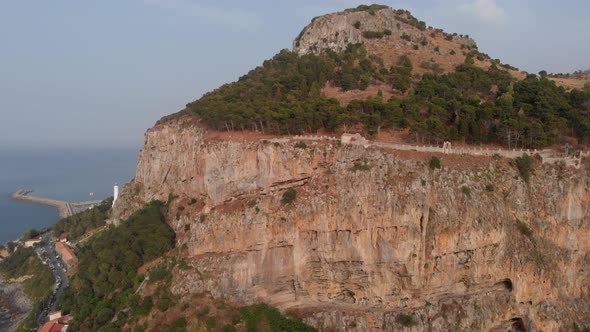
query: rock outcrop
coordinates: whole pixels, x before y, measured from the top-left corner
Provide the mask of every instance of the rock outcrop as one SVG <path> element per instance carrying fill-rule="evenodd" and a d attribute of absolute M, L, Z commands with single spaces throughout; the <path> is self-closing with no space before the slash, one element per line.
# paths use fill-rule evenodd
<path fill-rule="evenodd" d="M 310 24 L 303 29 L 293 43 L 293 50 L 299 54 L 320 54 L 328 50 L 339 52 L 344 51 L 349 44 L 365 44 L 369 50 L 378 55 L 380 46 L 397 51 L 398 55 L 415 52 L 412 45 L 419 45 L 424 40 L 436 43 L 436 38 L 431 37 L 438 35 L 438 39 L 446 42 L 437 52 L 433 52 L 432 56 L 436 57 L 437 53 L 447 53 L 452 49 L 459 50 L 463 48 L 478 49 L 475 41 L 467 36 L 449 35 L 425 26 L 424 22 L 420 22 L 407 11 L 397 11 L 387 7 L 373 10 L 350 10 L 326 15 L 315 18 Z M 380 38 L 367 38 L 366 33 L 370 32 L 387 32 Z"/>
<path fill-rule="evenodd" d="M 171 291 L 183 295 L 204 293 L 240 304 L 264 301 L 286 310 L 296 310 L 312 325 L 346 331 L 398 330 L 407 327 L 417 331 L 504 330 L 563 331 L 590 325 L 590 262 L 589 185 L 587 172 L 538 164 L 530 183 L 524 182 L 506 160 L 475 159 L 469 167 L 455 165 L 443 156 L 443 168 L 432 170 L 425 161 L 429 156 L 402 158 L 398 152 L 353 146 L 343 146 L 336 142 L 317 142 L 304 145 L 284 139 L 251 141 L 211 140 L 200 126 L 185 118 L 161 123 L 147 132 L 135 179 L 125 187 L 114 209 L 115 218 L 123 219 L 151 199 L 170 201 L 170 223 L 178 233 L 179 245 L 186 244 L 190 254 L 189 269 L 175 271 Z M 293 203 L 285 203 L 282 196 L 290 188 L 298 193 Z"/>

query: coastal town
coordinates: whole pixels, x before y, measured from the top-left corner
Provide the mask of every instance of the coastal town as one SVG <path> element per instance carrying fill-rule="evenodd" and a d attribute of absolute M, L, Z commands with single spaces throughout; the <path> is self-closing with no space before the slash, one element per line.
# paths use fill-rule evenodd
<path fill-rule="evenodd" d="M 0 246 L 0 262 L 10 259 L 11 255 L 19 253 L 19 249 L 34 250 L 34 254 L 45 267 L 50 270 L 53 281 L 51 293 L 45 301 L 43 306 L 36 314 L 35 320 L 39 331 L 49 332 L 66 331 L 71 315 L 62 315 L 61 311 L 56 310 L 57 302 L 63 291 L 68 287 L 69 279 L 76 271 L 78 260 L 77 255 L 79 242 L 83 242 L 87 238 L 79 239 L 74 243 L 68 240 L 68 233 L 55 234 L 50 228 L 41 231 L 31 230 L 26 233 L 19 239 Z M 60 218 L 68 218 L 77 213 L 94 208 L 99 204 L 102 200 L 73 203 L 38 197 L 30 195 L 33 190 L 18 190 L 11 195 L 12 199 L 38 204 L 48 205 L 58 209 Z M 25 275 L 18 278 L 4 280 L 0 287 L 4 284 L 16 286 L 17 291 L 20 284 L 36 276 L 30 275 Z M 11 325 L 16 326 L 25 319 L 24 315 L 15 315 L 11 320 Z M 24 307 L 31 307 L 30 301 L 15 299 L 15 305 L 19 304 Z M 26 312 L 32 309 L 20 310 Z"/>
<path fill-rule="evenodd" d="M 6 259 L 20 247 L 27 248 L 33 248 L 40 261 L 51 270 L 54 280 L 54 284 L 51 296 L 38 315 L 37 319 L 37 323 L 40 327 L 39 331 L 47 332 L 66 331 L 70 317 L 69 315 L 62 315 L 61 311 L 55 311 L 58 298 L 68 285 L 68 277 L 75 273 L 77 261 L 75 245 L 68 241 L 67 236 L 63 235 L 58 237 L 53 236 L 50 230 L 34 238 L 12 242 L 12 251 L 6 248 L 0 249 L 0 261 Z M 19 280 L 6 280 L 7 284 L 21 281 L 31 276 L 24 276 Z"/>

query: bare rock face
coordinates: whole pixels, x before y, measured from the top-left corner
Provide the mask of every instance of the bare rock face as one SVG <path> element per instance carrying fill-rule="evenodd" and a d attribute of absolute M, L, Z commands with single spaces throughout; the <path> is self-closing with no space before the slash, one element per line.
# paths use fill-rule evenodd
<path fill-rule="evenodd" d="M 311 325 L 345 331 L 392 331 L 410 327 L 417 331 L 504 331 L 508 330 L 563 331 L 590 325 L 590 258 L 589 187 L 587 171 L 561 170 L 539 164 L 529 185 L 512 168 L 502 161 L 488 161 L 467 169 L 449 167 L 432 171 L 424 161 L 401 160 L 396 153 L 334 143 L 313 143 L 297 148 L 289 140 L 248 142 L 207 140 L 204 130 L 186 120 L 160 124 L 147 132 L 135 179 L 125 187 L 115 207 L 115 215 L 121 219 L 152 199 L 167 200 L 171 192 L 179 197 L 171 202 L 170 224 L 176 229 L 180 245 L 186 244 L 190 254 L 190 269 L 175 271 L 172 291 L 184 295 L 201 293 L 243 304 L 264 301 L 285 310 L 297 310 Z M 287 189 L 294 189 L 298 195 L 292 203 L 285 203 L 282 198 Z"/>
<path fill-rule="evenodd" d="M 293 43 L 293 50 L 300 55 L 311 53 L 320 54 L 328 49 L 337 52 L 345 50 L 349 44 L 372 42 L 368 46 L 370 51 L 376 40 L 362 36 L 364 32 L 383 32 L 388 31 L 386 35 L 380 38 L 381 44 L 400 49 L 400 54 L 404 54 L 404 49 L 411 50 L 412 43 L 417 44 L 430 35 L 434 30 L 424 28 L 420 29 L 415 24 L 419 22 L 407 12 L 394 10 L 390 8 L 383 8 L 374 10 L 344 11 L 317 17 L 303 30 Z M 451 40 L 459 47 L 462 45 L 477 48 L 475 41 L 469 37 L 457 36 L 452 36 Z"/>

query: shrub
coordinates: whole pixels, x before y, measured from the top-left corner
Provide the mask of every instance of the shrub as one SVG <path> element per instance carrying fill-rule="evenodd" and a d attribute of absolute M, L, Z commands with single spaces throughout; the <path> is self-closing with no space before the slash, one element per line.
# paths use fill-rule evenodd
<path fill-rule="evenodd" d="M 514 162 L 517 167 L 521 177 L 528 183 L 533 169 L 533 158 L 529 156 L 529 155 L 525 153 L 524 155 L 515 159 L 514 158 Z"/>
<path fill-rule="evenodd" d="M 471 192 L 470 188 L 466 186 L 462 186 L 461 190 L 464 195 L 469 196 Z"/>
<path fill-rule="evenodd" d="M 241 308 L 242 320 L 244 323 L 247 331 L 270 331 L 317 332 L 317 330 L 296 319 L 291 319 L 282 315 L 276 308 L 272 308 L 265 304 L 259 304 Z M 269 326 L 271 328 L 262 328 L 265 326 Z"/>
<path fill-rule="evenodd" d="M 440 169 L 441 167 L 441 162 L 440 158 L 436 157 L 437 156 L 432 156 L 429 162 L 429 166 L 431 170 Z"/>
<path fill-rule="evenodd" d="M 491 184 L 487 184 L 485 188 L 487 192 L 493 192 L 495 189 L 493 185 Z"/>
<path fill-rule="evenodd" d="M 411 41 L 411 37 L 408 34 L 404 33 L 403 33 L 401 37 L 402 39 L 407 41 Z"/>
<path fill-rule="evenodd" d="M 428 42 L 426 38 L 423 38 L 421 42 L 421 45 L 425 46 L 428 45 Z"/>
<path fill-rule="evenodd" d="M 168 205 L 176 198 L 178 197 L 172 192 L 170 192 L 168 196 L 168 198 L 166 204 L 167 205 Z"/>
<path fill-rule="evenodd" d="M 187 326 L 187 322 L 186 318 L 180 318 L 173 322 L 173 323 L 171 326 L 169 331 L 172 332 L 179 332 L 186 331 Z"/>
<path fill-rule="evenodd" d="M 210 310 L 211 309 L 207 306 L 204 307 L 197 313 L 198 317 L 202 317 L 207 316 Z"/>
<path fill-rule="evenodd" d="M 412 316 L 407 314 L 405 314 L 401 313 L 403 314 L 398 314 L 395 319 L 396 322 L 405 327 L 411 327 L 415 325 L 415 323 Z"/>
<path fill-rule="evenodd" d="M 170 270 L 165 266 L 163 265 L 159 265 L 151 270 L 149 274 L 149 284 L 154 283 L 161 280 L 169 280 L 172 278 L 172 274 Z"/>
<path fill-rule="evenodd" d="M 420 49 L 419 48 L 419 46 L 417 45 L 413 45 L 413 49 L 416 50 Z"/>
<path fill-rule="evenodd" d="M 237 330 L 234 326 L 227 324 L 225 325 L 224 325 L 221 331 L 224 332 L 236 332 Z"/>
<path fill-rule="evenodd" d="M 449 35 L 451 34 L 448 35 L 444 38 L 449 41 L 452 41 L 453 39 L 453 35 Z"/>
<path fill-rule="evenodd" d="M 388 29 L 385 29 L 383 32 L 384 34 L 388 36 L 392 35 L 392 31 Z"/>
<path fill-rule="evenodd" d="M 197 201 L 197 199 L 195 198 L 191 198 L 191 199 L 188 204 L 188 205 L 192 205 L 196 203 Z"/>
<path fill-rule="evenodd" d="M 435 52 L 440 52 L 440 47 L 438 46 L 437 45 L 434 49 Z"/>
<path fill-rule="evenodd" d="M 385 35 L 384 32 L 380 31 L 364 31 L 362 35 L 363 35 L 364 38 L 371 39 L 379 39 L 383 37 Z"/>
<path fill-rule="evenodd" d="M 173 300 L 167 292 L 164 292 L 158 301 L 156 305 L 157 309 L 162 312 L 163 312 L 167 311 L 170 307 L 174 306 L 174 302 Z"/>
<path fill-rule="evenodd" d="M 209 330 L 213 330 L 216 326 L 216 318 L 214 317 L 209 317 L 206 323 L 206 325 Z"/>
<path fill-rule="evenodd" d="M 450 53 L 450 55 L 456 55 L 456 51 L 455 50 L 451 50 Z"/>
<path fill-rule="evenodd" d="M 206 220 L 206 216 L 205 214 L 201 214 L 199 217 L 200 222 L 204 222 Z"/>
<path fill-rule="evenodd" d="M 290 204 L 290 203 L 294 202 L 297 196 L 297 191 L 292 188 L 283 193 L 282 199 L 282 203 L 285 204 Z"/>
<path fill-rule="evenodd" d="M 523 222 L 519 220 L 517 220 L 516 224 L 519 231 L 524 235 L 530 239 L 532 239 L 533 235 L 533 234 L 532 230 L 528 227 L 528 225 Z"/>
<path fill-rule="evenodd" d="M 190 231 L 190 224 L 185 224 L 184 229 L 185 233 L 186 232 Z"/>
<path fill-rule="evenodd" d="M 257 204 L 256 200 L 250 200 L 250 202 L 249 200 L 247 204 L 248 206 L 248 207 L 252 208 L 256 206 Z"/>
<path fill-rule="evenodd" d="M 354 26 L 356 29 L 360 29 L 361 25 L 361 22 L 360 21 L 356 21 L 354 24 Z"/>
<path fill-rule="evenodd" d="M 296 149 L 297 148 L 301 149 L 305 149 L 307 148 L 307 144 L 305 142 L 301 141 L 298 142 L 294 145 Z"/>

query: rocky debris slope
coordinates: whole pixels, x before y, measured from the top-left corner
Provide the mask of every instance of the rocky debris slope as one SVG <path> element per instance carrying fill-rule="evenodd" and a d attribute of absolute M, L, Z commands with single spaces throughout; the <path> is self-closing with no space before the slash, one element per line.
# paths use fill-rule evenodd
<path fill-rule="evenodd" d="M 172 289 L 177 294 L 207 294 L 243 305 L 262 300 L 286 310 L 296 310 L 312 325 L 350 331 L 396 330 L 413 326 L 414 330 L 450 331 L 469 330 L 504 330 L 561 331 L 590 325 L 589 265 L 590 261 L 589 188 L 587 172 L 538 164 L 529 184 L 525 183 L 505 160 L 481 159 L 481 164 L 461 168 L 452 166 L 432 170 L 425 161 L 402 159 L 396 152 L 330 143 L 310 143 L 306 146 L 287 141 L 236 142 L 207 140 L 204 130 L 185 119 L 160 124 L 147 132 L 135 179 L 125 187 L 115 207 L 115 217 L 122 219 L 151 199 L 170 200 L 170 223 L 177 230 L 179 245 L 186 244 L 191 256 L 190 269 L 175 271 Z M 298 193 L 293 203 L 284 203 L 283 195 L 290 188 Z"/>
<path fill-rule="evenodd" d="M 0 331 L 15 331 L 20 322 L 25 318 L 32 308 L 32 303 L 25 295 L 21 285 L 17 283 L 6 283 L 0 277 Z"/>

